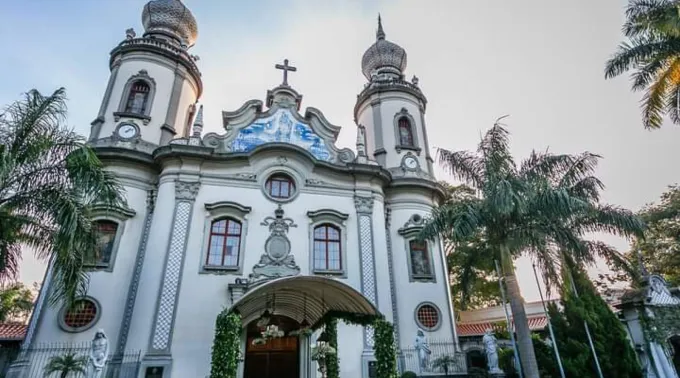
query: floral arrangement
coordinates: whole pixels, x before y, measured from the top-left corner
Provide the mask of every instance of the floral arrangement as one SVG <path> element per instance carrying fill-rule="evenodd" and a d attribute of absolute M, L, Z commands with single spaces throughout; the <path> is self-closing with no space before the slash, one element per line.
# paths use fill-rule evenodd
<path fill-rule="evenodd" d="M 311 348 L 311 359 L 315 361 L 320 361 L 325 360 L 327 356 L 331 355 L 335 355 L 337 353 L 336 349 L 331 346 L 327 343 L 321 342 Z"/>
<path fill-rule="evenodd" d="M 261 332 L 262 337 L 254 339 L 252 342 L 253 345 L 261 345 L 266 344 L 267 341 L 271 339 L 280 338 L 286 334 L 276 325 L 267 325 L 265 330 Z"/>

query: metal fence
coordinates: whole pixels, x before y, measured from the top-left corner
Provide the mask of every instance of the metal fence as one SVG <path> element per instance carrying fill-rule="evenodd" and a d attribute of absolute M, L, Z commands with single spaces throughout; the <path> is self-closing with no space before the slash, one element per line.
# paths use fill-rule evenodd
<path fill-rule="evenodd" d="M 402 350 L 402 371 L 411 371 L 416 373 L 420 376 L 437 376 L 467 374 L 466 359 L 465 354 L 456 350 L 455 343 L 449 340 L 431 340 L 429 343 L 430 354 L 426 356 L 425 360 L 421 361 L 419 357 L 419 351 L 413 346 Z"/>
<path fill-rule="evenodd" d="M 55 378 L 68 376 L 70 378 L 82 378 L 89 377 L 93 368 L 89 358 L 91 342 L 82 343 L 60 343 L 40 344 L 25 350 L 5 348 L 0 352 L 0 356 L 10 356 L 4 360 L 0 357 L 0 371 L 0 378 Z M 101 376 L 103 378 L 137 378 L 140 366 L 140 351 L 114 355 L 110 355 Z"/>

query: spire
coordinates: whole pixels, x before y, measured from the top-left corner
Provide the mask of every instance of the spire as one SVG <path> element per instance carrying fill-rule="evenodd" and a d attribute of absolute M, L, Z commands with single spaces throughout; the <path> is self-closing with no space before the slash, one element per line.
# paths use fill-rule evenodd
<path fill-rule="evenodd" d="M 203 105 L 201 105 L 198 111 L 194 122 L 193 127 L 192 137 L 200 137 L 203 127 Z"/>
<path fill-rule="evenodd" d="M 378 29 L 376 33 L 376 36 L 377 40 L 384 40 L 386 36 L 382 26 L 381 17 L 379 13 L 378 18 Z"/>

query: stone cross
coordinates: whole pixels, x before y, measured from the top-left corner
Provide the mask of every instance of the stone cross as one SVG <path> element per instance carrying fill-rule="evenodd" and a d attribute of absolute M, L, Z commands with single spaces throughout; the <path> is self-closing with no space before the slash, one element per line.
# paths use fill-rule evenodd
<path fill-rule="evenodd" d="M 282 85 L 287 86 L 288 86 L 287 77 L 288 79 L 288 71 L 294 72 L 298 69 L 296 67 L 290 66 L 287 64 L 289 63 L 288 59 L 284 59 L 284 63 L 283 65 L 279 64 L 276 64 L 275 67 L 277 69 L 283 70 L 283 81 Z"/>

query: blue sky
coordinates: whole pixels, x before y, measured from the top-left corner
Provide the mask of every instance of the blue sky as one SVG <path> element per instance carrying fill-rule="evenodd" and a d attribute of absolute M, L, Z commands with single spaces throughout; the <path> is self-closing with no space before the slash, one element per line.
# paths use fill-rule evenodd
<path fill-rule="evenodd" d="M 304 97 L 302 107 L 318 107 L 332 123 L 343 126 L 337 145 L 352 148 L 356 134 L 352 113 L 355 100 L 365 81 L 360 72 L 361 55 L 375 39 L 376 15 L 381 11 L 388 40 L 398 43 L 408 51 L 407 78 L 416 74 L 429 101 L 426 116 L 431 146 L 453 149 L 475 149 L 480 133 L 490 127 L 497 117 L 507 114 L 514 154 L 525 157 L 533 148 L 574 154 L 587 150 L 604 156 L 597 173 L 607 186 L 603 200 L 636 210 L 657 198 L 668 185 L 679 181 L 680 127 L 668 124 L 660 131 L 648 132 L 641 127 L 638 94 L 630 93 L 628 79 L 603 80 L 604 63 L 620 42 L 625 0 L 575 0 L 567 2 L 529 0 L 503 1 L 406 0 L 378 1 L 340 0 L 217 1 L 185 0 L 199 23 L 199 38 L 191 53 L 199 55 L 204 84 L 205 132 L 221 132 L 220 111 L 238 109 L 247 99 L 263 99 L 267 91 L 281 82 L 281 73 L 272 67 L 286 58 L 299 69 L 288 80 Z M 108 54 L 124 37 L 125 28 L 133 27 L 141 35 L 141 13 L 145 0 L 24 0 L 4 3 L 0 31 L 2 84 L 0 88 L 0 104 L 7 104 L 32 87 L 46 92 L 65 85 L 70 99 L 70 124 L 83 134 L 89 133 L 89 123 L 95 118 L 108 77 Z M 40 280 L 42 265 L 27 257 L 21 277 L 26 281 Z M 627 241 L 609 236 L 603 239 L 625 250 Z M 520 275 L 531 275 L 529 265 L 520 261 Z M 533 299 L 530 280 L 521 287 Z"/>

